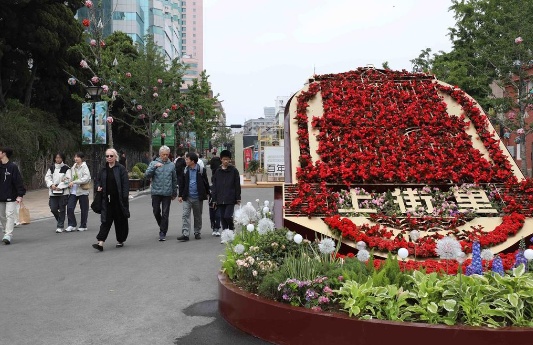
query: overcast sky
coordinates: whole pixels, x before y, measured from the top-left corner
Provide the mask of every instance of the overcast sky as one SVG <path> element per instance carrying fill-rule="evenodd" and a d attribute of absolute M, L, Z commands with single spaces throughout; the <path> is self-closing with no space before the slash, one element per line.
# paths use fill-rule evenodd
<path fill-rule="evenodd" d="M 383 62 L 388 61 L 391 68 L 397 70 L 412 70 L 410 60 L 416 58 L 424 48 L 431 48 L 433 52 L 450 51 L 451 45 L 448 34 L 448 28 L 454 26 L 453 14 L 447 11 L 451 4 L 451 0 L 204 0 L 204 67 L 207 71 L 215 94 L 219 94 L 227 115 L 227 124 L 241 124 L 247 119 L 262 117 L 264 106 L 274 106 L 275 96 L 290 96 L 300 89 L 307 78 L 313 75 L 314 70 L 319 74 L 344 72 L 371 64 L 380 69 Z"/>

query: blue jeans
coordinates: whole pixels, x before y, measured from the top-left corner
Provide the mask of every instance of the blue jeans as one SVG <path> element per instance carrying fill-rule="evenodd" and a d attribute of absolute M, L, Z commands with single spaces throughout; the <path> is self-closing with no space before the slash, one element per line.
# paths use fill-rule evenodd
<path fill-rule="evenodd" d="M 77 227 L 77 222 L 74 213 L 75 207 L 79 199 L 80 208 L 81 212 L 81 217 L 80 228 L 87 228 L 87 223 L 89 207 L 89 195 L 83 195 L 77 196 L 71 193 L 68 200 L 67 212 L 68 226 Z"/>
<path fill-rule="evenodd" d="M 172 197 L 170 196 L 152 195 L 152 203 L 153 213 L 161 232 L 166 234 L 168 229 L 169 219 L 169 214 Z"/>
<path fill-rule="evenodd" d="M 194 234 L 200 234 L 202 226 L 202 218 L 203 200 L 195 199 L 188 197 L 183 200 L 183 211 L 182 222 L 183 220 L 182 233 L 183 235 L 188 237 L 190 232 L 191 225 L 190 224 L 190 214 L 192 209 L 194 220 Z"/>

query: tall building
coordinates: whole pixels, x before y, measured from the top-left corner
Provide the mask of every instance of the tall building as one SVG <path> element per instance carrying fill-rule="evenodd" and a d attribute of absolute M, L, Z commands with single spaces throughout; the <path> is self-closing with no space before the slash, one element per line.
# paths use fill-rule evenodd
<path fill-rule="evenodd" d="M 275 119 L 275 107 L 264 107 L 264 118 L 269 121 L 274 121 Z"/>
<path fill-rule="evenodd" d="M 274 122 L 279 126 L 283 126 L 284 124 L 284 114 L 286 105 L 290 97 L 286 96 L 279 96 L 277 97 L 276 98 L 275 105 L 275 109 Z"/>
<path fill-rule="evenodd" d="M 185 0 L 179 1 L 181 4 L 181 49 L 183 58 L 182 62 L 188 65 L 184 78 L 185 83 L 189 82 L 193 79 L 198 78 L 203 69 L 203 0 Z"/>

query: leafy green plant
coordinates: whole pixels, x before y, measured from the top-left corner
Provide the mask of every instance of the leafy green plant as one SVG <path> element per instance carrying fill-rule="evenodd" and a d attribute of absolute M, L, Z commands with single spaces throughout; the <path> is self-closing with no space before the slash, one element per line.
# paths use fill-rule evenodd
<path fill-rule="evenodd" d="M 139 162 L 135 164 L 134 167 L 138 167 L 141 172 L 142 173 L 144 174 L 147 169 L 148 165 L 144 163 L 140 162 Z"/>
<path fill-rule="evenodd" d="M 140 179 L 144 176 L 144 172 L 143 174 L 140 169 L 136 164 L 132 169 L 131 173 L 129 174 L 129 178 L 134 179 Z"/>

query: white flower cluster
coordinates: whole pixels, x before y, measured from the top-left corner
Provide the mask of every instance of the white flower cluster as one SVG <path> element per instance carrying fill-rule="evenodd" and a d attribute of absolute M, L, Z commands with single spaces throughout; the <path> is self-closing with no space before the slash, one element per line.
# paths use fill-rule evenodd
<path fill-rule="evenodd" d="M 244 245 L 240 244 L 236 244 L 238 245 L 235 245 L 234 249 L 233 249 L 235 253 L 240 254 L 242 254 L 243 253 L 245 249 Z"/>
<path fill-rule="evenodd" d="M 458 253 L 460 253 L 462 250 L 460 243 L 453 237 L 448 236 L 444 237 L 436 242 L 436 254 L 442 259 L 455 259 Z"/>
<path fill-rule="evenodd" d="M 359 250 L 357 254 L 357 259 L 361 262 L 365 262 L 369 260 L 370 258 L 370 253 L 365 249 L 361 249 L 363 250 Z"/>
<path fill-rule="evenodd" d="M 251 203 L 247 203 L 247 204 L 241 207 L 235 211 L 235 215 L 234 219 L 237 224 L 243 226 L 245 226 L 256 221 L 257 221 L 258 218 L 256 209 L 255 209 Z"/>
<path fill-rule="evenodd" d="M 257 230 L 258 228 L 258 233 L 261 235 L 263 235 L 275 229 L 275 225 L 273 221 L 267 218 L 261 218 L 263 219 L 259 220 Z"/>
<path fill-rule="evenodd" d="M 319 243 L 318 245 L 319 251 L 323 254 L 329 255 L 335 251 L 335 241 L 330 238 L 323 238 Z"/>
<path fill-rule="evenodd" d="M 235 236 L 235 235 L 234 231 L 227 229 L 225 230 L 223 230 L 221 234 L 221 243 L 230 243 L 234 240 Z"/>

